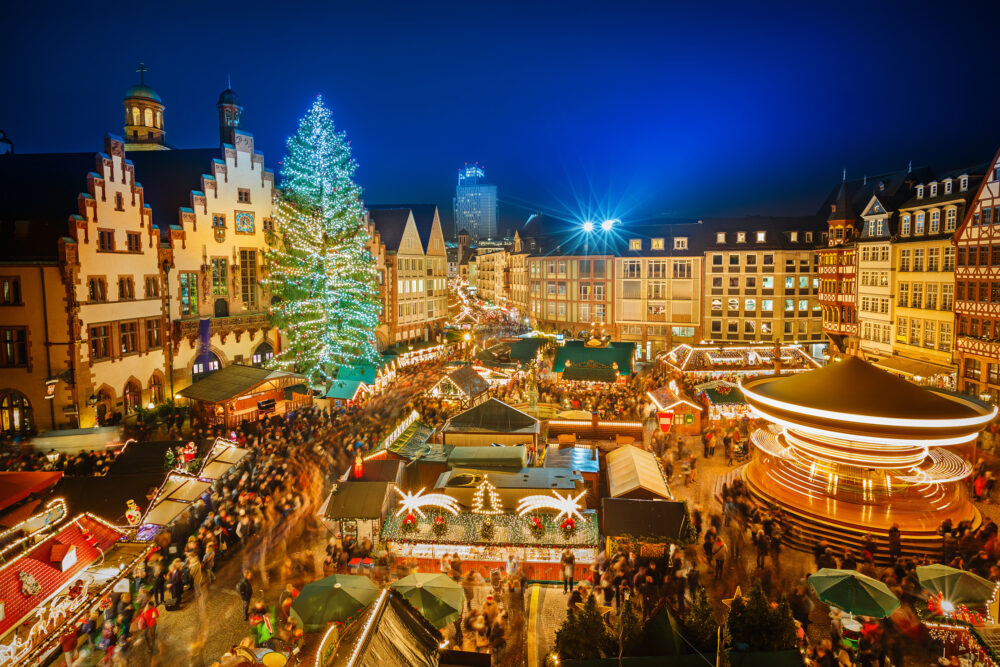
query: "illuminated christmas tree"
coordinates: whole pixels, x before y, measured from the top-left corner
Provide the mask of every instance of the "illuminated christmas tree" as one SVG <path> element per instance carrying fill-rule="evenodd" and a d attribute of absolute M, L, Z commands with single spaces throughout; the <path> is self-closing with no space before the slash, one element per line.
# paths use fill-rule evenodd
<path fill-rule="evenodd" d="M 473 512 L 478 514 L 491 515 L 501 514 L 503 512 L 502 503 L 500 496 L 493 485 L 484 477 L 483 481 L 477 488 L 473 497 Z"/>
<path fill-rule="evenodd" d="M 281 170 L 281 192 L 275 202 L 275 217 L 280 239 L 268 256 L 268 286 L 276 298 L 271 306 L 271 317 L 288 342 L 273 363 L 279 367 L 298 371 L 318 384 L 331 379 L 338 366 L 355 366 L 363 363 L 378 364 L 374 333 L 381 311 L 377 270 L 367 246 L 370 239 L 364 220 L 360 189 L 353 180 L 356 167 L 344 134 L 336 131 L 330 111 L 319 96 L 301 120 L 296 134 L 289 138 Z"/>

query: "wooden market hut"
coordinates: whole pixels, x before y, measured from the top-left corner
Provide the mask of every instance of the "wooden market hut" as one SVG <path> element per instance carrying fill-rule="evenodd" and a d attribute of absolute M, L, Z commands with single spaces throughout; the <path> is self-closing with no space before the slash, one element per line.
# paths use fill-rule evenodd
<path fill-rule="evenodd" d="M 490 398 L 476 406 L 450 418 L 442 429 L 443 443 L 447 445 L 464 446 L 488 446 L 494 444 L 536 446 L 540 428 L 539 420 L 495 398 Z"/>
<path fill-rule="evenodd" d="M 635 352 L 636 344 L 631 342 L 611 342 L 603 346 L 593 346 L 581 341 L 569 341 L 558 349 L 553 366 L 553 371 L 557 373 L 562 380 L 612 383 L 626 380 L 632 373 L 632 363 Z"/>
<path fill-rule="evenodd" d="M 489 398 L 490 382 L 484 378 L 471 366 L 463 366 L 445 375 L 429 390 L 428 395 L 456 401 L 464 408 L 469 408 L 481 403 Z"/>
<path fill-rule="evenodd" d="M 344 536 L 353 535 L 359 542 L 366 537 L 374 543 L 378 540 L 379 533 L 392 499 L 399 496 L 391 490 L 396 486 L 391 482 L 383 481 L 350 481 L 336 484 L 326 502 L 320 509 L 320 515 L 325 526 L 332 532 L 341 532 Z"/>
<path fill-rule="evenodd" d="M 267 414 L 281 414 L 300 405 L 311 404 L 311 394 L 305 384 L 308 379 L 299 374 L 283 371 L 234 364 L 223 368 L 181 390 L 178 394 L 194 403 L 194 409 L 210 424 L 222 424 L 228 427 L 234 427 L 245 421 L 254 421 Z M 301 388 L 301 393 L 292 393 L 291 398 L 286 397 L 286 389 Z"/>
<path fill-rule="evenodd" d="M 673 498 L 658 462 L 654 454 L 631 445 L 626 445 L 606 454 L 606 466 L 609 491 L 611 498 L 652 499 L 672 500 Z"/>

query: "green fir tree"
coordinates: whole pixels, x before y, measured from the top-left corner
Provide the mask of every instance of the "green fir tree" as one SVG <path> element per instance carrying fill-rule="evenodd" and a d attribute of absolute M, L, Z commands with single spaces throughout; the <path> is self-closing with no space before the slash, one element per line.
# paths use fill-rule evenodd
<path fill-rule="evenodd" d="M 703 653 L 715 653 L 717 648 L 719 626 L 716 620 L 714 609 L 709 601 L 704 587 L 699 586 L 695 594 L 691 605 L 684 619 L 685 636 L 694 646 L 697 650 Z"/>
<path fill-rule="evenodd" d="M 644 637 L 644 629 L 643 624 L 635 610 L 632 599 L 628 599 L 623 604 L 614 628 L 611 632 L 612 648 L 611 653 L 619 658 L 635 656 Z"/>
<path fill-rule="evenodd" d="M 759 580 L 756 580 L 747 596 L 734 599 L 728 615 L 728 627 L 734 648 L 738 650 L 753 652 L 767 652 L 794 649 L 797 642 L 795 625 L 789 606 L 785 600 L 773 606 L 766 596 Z"/>
<path fill-rule="evenodd" d="M 275 220 L 280 238 L 268 255 L 266 283 L 275 297 L 271 306 L 271 317 L 288 342 L 273 362 L 275 366 L 303 373 L 316 385 L 331 380 L 338 367 L 378 363 L 374 334 L 381 312 L 377 271 L 368 247 L 370 241 L 359 188 L 353 179 L 356 168 L 345 135 L 336 131 L 330 111 L 319 96 L 300 122 L 297 133 L 289 138 L 281 170 L 281 190 L 275 201 Z"/>
<path fill-rule="evenodd" d="M 607 648 L 609 644 L 608 632 L 597 606 L 595 595 L 589 595 L 582 609 L 576 609 L 569 612 L 561 627 L 556 631 L 555 642 L 555 648 L 560 660 L 575 659 L 598 659 L 603 657 L 602 648 Z"/>

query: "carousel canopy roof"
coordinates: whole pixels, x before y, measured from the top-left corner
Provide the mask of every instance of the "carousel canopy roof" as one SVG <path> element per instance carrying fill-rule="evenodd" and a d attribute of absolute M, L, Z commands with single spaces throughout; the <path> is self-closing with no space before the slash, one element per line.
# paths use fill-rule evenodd
<path fill-rule="evenodd" d="M 587 347 L 583 341 L 570 341 L 558 349 L 553 367 L 554 372 L 563 373 L 563 379 L 571 380 L 614 382 L 618 376 L 630 376 L 632 371 L 632 359 L 636 343 L 612 342 L 604 347 Z"/>
<path fill-rule="evenodd" d="M 849 357 L 844 360 L 806 373 L 753 380 L 744 383 L 743 387 L 751 392 L 750 403 L 754 402 L 753 394 L 759 395 L 764 402 L 771 400 L 787 404 L 790 410 L 798 406 L 850 415 L 863 415 L 882 418 L 923 420 L 930 419 L 967 419 L 986 415 L 986 407 L 978 411 L 969 400 L 960 400 L 920 387 L 876 367 L 856 357 Z"/>

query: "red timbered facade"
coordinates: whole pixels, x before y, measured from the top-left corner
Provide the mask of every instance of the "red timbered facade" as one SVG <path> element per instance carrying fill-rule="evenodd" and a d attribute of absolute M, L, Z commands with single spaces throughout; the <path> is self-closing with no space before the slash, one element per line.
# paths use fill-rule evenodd
<path fill-rule="evenodd" d="M 846 180 L 841 186 L 835 202 L 831 204 L 831 209 L 828 219 L 828 247 L 819 250 L 819 264 L 818 268 L 819 286 L 818 299 L 823 315 L 823 331 L 829 338 L 833 349 L 841 353 L 849 353 L 856 343 L 858 335 L 858 324 L 856 304 L 856 249 L 853 242 L 856 232 L 857 216 L 852 205 Z"/>
<path fill-rule="evenodd" d="M 1000 395 L 1000 151 L 987 167 L 986 173 L 956 235 L 955 310 L 957 321 L 956 352 L 959 370 L 959 389 L 968 394 L 996 401 Z"/>

